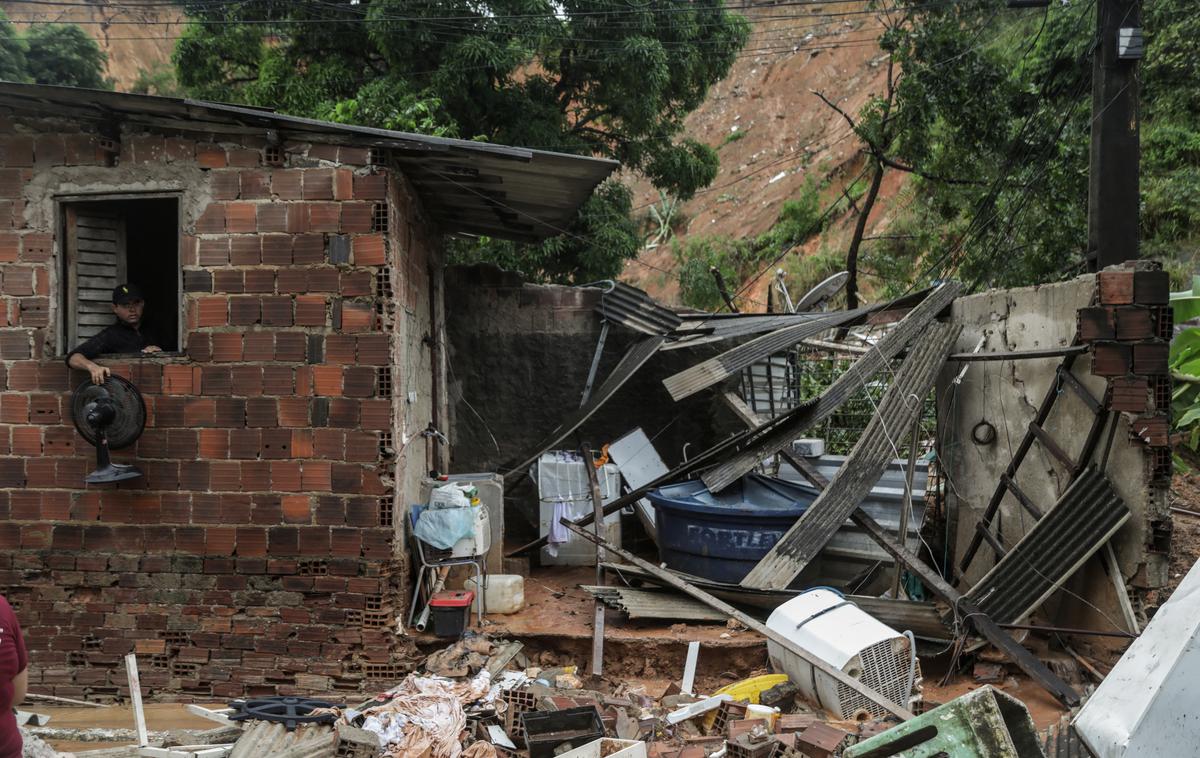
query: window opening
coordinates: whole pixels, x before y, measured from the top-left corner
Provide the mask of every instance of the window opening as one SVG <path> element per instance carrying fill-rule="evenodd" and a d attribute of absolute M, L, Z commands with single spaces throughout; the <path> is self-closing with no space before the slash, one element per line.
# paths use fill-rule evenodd
<path fill-rule="evenodd" d="M 112 289 L 119 284 L 131 282 L 138 285 L 145 294 L 146 306 L 143 323 L 160 347 L 167 352 L 179 350 L 181 283 L 179 259 L 179 215 L 176 197 L 68 202 L 62 204 L 64 250 L 62 280 L 67 284 L 61 289 L 63 354 L 115 322 L 111 301 Z"/>

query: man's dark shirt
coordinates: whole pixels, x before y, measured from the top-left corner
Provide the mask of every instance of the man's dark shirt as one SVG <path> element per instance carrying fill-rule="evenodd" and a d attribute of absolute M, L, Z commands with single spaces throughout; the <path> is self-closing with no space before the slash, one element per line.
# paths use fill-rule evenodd
<path fill-rule="evenodd" d="M 140 353 L 145 347 L 158 344 L 152 334 L 143 325 L 140 332 L 122 321 L 118 321 L 84 342 L 70 352 L 66 357 L 68 362 L 72 354 L 81 354 L 90 361 L 103 354 Z"/>

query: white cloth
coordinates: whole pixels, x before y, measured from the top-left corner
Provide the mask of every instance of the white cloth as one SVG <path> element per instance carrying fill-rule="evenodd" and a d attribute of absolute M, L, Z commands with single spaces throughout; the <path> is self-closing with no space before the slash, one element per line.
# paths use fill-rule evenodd
<path fill-rule="evenodd" d="M 558 545 L 568 542 L 573 535 L 568 528 L 561 523 L 562 519 L 572 519 L 572 514 L 568 503 L 559 498 L 554 505 L 553 513 L 547 536 L 547 552 L 553 557 L 558 556 Z"/>

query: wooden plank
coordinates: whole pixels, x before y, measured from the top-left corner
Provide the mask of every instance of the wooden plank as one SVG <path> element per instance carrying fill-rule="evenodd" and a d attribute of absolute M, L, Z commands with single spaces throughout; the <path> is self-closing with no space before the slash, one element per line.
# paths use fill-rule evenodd
<path fill-rule="evenodd" d="M 138 739 L 138 745 L 143 748 L 148 746 L 148 736 L 142 700 L 136 654 L 130 653 L 125 656 L 125 661 L 128 678 L 128 682 Z"/>
<path fill-rule="evenodd" d="M 1029 423 L 1029 431 L 1043 447 L 1062 463 L 1070 472 L 1074 473 L 1078 465 L 1071 456 L 1054 440 L 1044 428 L 1034 421 Z"/>
<path fill-rule="evenodd" d="M 965 362 L 1006 361 L 1057 357 L 1080 354 L 1087 351 L 1087 346 L 1081 345 L 1072 345 L 1064 347 L 1015 351 L 992 352 L 988 353 L 980 352 L 958 353 L 952 354 L 948 357 L 948 361 Z"/>
<path fill-rule="evenodd" d="M 1024 508 L 1036 519 L 1042 518 L 1043 514 L 1042 510 L 1036 506 L 1017 484 L 1014 479 L 1006 474 L 1002 474 L 1001 481 Z"/>
<path fill-rule="evenodd" d="M 583 464 L 587 474 L 593 508 L 594 530 L 597 540 L 602 539 L 601 535 L 604 528 L 603 502 L 590 447 L 586 442 L 582 447 Z M 593 601 L 593 636 L 591 666 L 591 673 L 598 677 L 602 675 L 603 670 L 605 614 L 605 605 L 597 596 Z M 596 586 L 603 586 L 605 582 L 604 571 L 602 564 L 604 560 L 597 541 L 596 566 Z"/>
<path fill-rule="evenodd" d="M 731 605 L 677 577 L 670 572 L 601 539 L 584 529 L 564 520 L 563 524 L 570 530 L 647 572 L 655 576 L 657 580 L 694 598 L 738 621 L 743 625 L 774 641 L 813 667 L 871 701 L 886 711 L 906 720 L 913 718 L 913 714 L 901 705 L 892 702 L 854 678 L 798 645 L 792 640 Z"/>
<path fill-rule="evenodd" d="M 771 589 L 786 588 L 819 553 L 858 505 L 869 493 L 896 453 L 892 439 L 899 439 L 923 410 L 924 402 L 962 326 L 933 322 L 918 336 L 904 363 L 876 409 L 870 423 L 829 485 L 741 582 L 743 586 Z"/>

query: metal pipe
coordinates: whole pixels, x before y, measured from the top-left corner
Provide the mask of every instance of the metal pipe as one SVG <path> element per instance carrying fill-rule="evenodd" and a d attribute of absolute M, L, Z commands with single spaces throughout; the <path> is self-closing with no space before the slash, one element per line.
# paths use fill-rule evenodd
<path fill-rule="evenodd" d="M 997 624 L 1000 628 L 1009 629 L 1035 631 L 1039 632 L 1065 634 L 1081 636 L 1102 636 L 1134 639 L 1138 636 L 1121 630 L 1109 632 L 1103 631 L 1025 624 Z"/>

